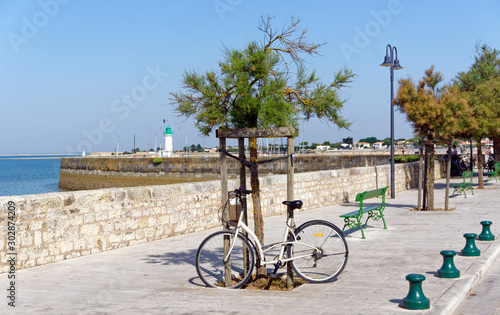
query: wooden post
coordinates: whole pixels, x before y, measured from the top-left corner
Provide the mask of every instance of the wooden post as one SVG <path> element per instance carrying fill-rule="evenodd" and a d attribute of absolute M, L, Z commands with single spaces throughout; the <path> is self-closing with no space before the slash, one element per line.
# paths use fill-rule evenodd
<path fill-rule="evenodd" d="M 287 200 L 294 200 L 294 165 L 293 161 L 294 157 L 290 156 L 287 160 Z M 287 265 L 287 289 L 293 289 L 293 269 L 289 262 Z M 287 155 L 291 155 L 294 151 L 294 137 L 287 137 Z M 291 222 L 291 226 L 294 227 L 293 209 L 289 206 L 287 206 L 287 212 L 288 216 L 292 219 Z"/>
<path fill-rule="evenodd" d="M 227 164 L 227 158 L 225 154 L 222 152 L 226 150 L 226 138 L 219 138 L 220 156 L 220 161 L 221 183 L 221 205 L 225 205 L 228 199 L 228 185 Z M 229 215 L 228 211 L 224 211 L 224 219 L 228 221 L 229 221 Z"/>
<path fill-rule="evenodd" d="M 227 159 L 226 155 L 221 151 L 226 150 L 226 138 L 219 138 L 220 155 L 221 175 L 221 205 L 224 206 L 228 199 L 228 191 L 227 168 Z M 231 264 L 230 259 L 225 265 L 225 274 L 224 283 L 225 287 L 231 286 Z M 225 256 L 229 250 L 230 245 L 230 241 L 229 237 L 224 237 L 224 250 Z M 226 222 L 229 221 L 229 211 L 223 211 L 223 218 Z"/>
<path fill-rule="evenodd" d="M 220 139 L 220 147 L 225 149 L 226 143 L 225 138 L 235 138 L 240 139 L 249 138 L 250 158 L 250 162 L 258 162 L 257 153 L 257 138 L 282 137 L 290 138 L 289 141 L 290 154 L 293 152 L 293 138 L 299 134 L 294 127 L 280 127 L 278 128 L 243 128 L 237 129 L 219 128 L 216 132 L 216 137 Z M 250 167 L 252 196 L 254 208 L 254 230 L 256 235 L 262 243 L 264 238 L 263 227 L 264 225 L 261 208 L 259 183 L 257 167 Z M 221 181 L 222 201 L 225 203 L 228 197 L 227 180 L 227 171 L 226 156 L 221 153 Z M 290 199 L 293 199 L 293 166 L 288 169 L 292 172 L 292 177 L 289 177 L 289 184 L 292 187 L 288 189 Z M 262 266 L 257 271 L 257 277 L 267 275 L 266 267 Z M 242 147 L 241 144 L 243 140 L 239 140 L 240 151 Z M 240 170 L 240 175 L 244 172 Z M 230 279 L 225 279 L 225 281 L 230 281 Z"/>

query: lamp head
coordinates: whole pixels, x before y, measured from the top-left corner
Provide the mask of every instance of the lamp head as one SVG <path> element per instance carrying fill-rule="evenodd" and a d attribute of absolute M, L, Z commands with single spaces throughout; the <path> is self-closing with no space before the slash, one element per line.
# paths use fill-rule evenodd
<path fill-rule="evenodd" d="M 390 56 L 388 55 L 386 55 L 384 59 L 384 62 L 381 64 L 379 65 L 382 66 L 389 67 L 394 65 L 394 64 L 391 60 Z"/>
<path fill-rule="evenodd" d="M 399 64 L 399 60 L 396 58 L 394 62 L 393 69 L 396 70 L 403 69 L 403 67 Z"/>

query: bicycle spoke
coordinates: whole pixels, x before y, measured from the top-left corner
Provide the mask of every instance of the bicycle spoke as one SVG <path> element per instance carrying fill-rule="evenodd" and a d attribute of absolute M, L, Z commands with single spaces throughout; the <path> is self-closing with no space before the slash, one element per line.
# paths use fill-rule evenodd
<path fill-rule="evenodd" d="M 225 252 L 229 249 L 228 241 L 231 236 L 231 232 L 225 231 L 221 231 L 213 234 L 206 238 L 199 247 L 196 259 L 196 267 L 198 274 L 203 282 L 208 286 L 215 287 L 237 288 L 245 284 L 250 277 L 254 266 L 254 255 L 250 243 L 244 238 L 238 234 L 234 240 L 234 245 L 229 257 L 229 261 L 224 263 Z M 225 284 L 228 280 L 231 284 L 227 286 Z M 248 259 L 243 258 L 248 254 Z M 247 265 L 245 267 L 245 261 L 247 261 Z"/>
<path fill-rule="evenodd" d="M 300 241 L 289 248 L 288 255 L 295 258 L 291 263 L 296 273 L 305 280 L 312 282 L 324 282 L 332 280 L 342 272 L 347 262 L 348 252 L 347 244 L 340 230 L 334 225 L 325 221 L 310 221 L 298 228 L 296 232 L 297 237 L 300 237 Z M 307 257 L 300 257 L 308 253 Z"/>

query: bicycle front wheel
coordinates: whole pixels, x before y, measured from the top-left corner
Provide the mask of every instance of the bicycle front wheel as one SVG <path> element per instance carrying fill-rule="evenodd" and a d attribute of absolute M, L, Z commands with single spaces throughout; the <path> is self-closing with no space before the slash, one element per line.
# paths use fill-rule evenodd
<path fill-rule="evenodd" d="M 239 233 L 233 239 L 233 233 L 229 231 L 220 231 L 214 233 L 209 236 L 201 243 L 196 256 L 196 267 L 198 275 L 207 286 L 219 288 L 238 288 L 245 284 L 251 276 L 255 262 L 255 258 L 253 248 L 248 240 Z M 224 260 L 225 254 L 228 250 L 231 242 L 235 242 L 233 248 L 229 257 L 229 261 L 225 263 Z"/>
<path fill-rule="evenodd" d="M 346 265 L 348 257 L 348 248 L 347 243 L 341 230 L 333 224 L 326 221 L 317 220 L 307 222 L 297 228 L 295 234 L 297 238 L 296 243 L 288 247 L 288 257 L 293 257 L 291 265 L 295 272 L 304 280 L 315 283 L 327 282 L 335 278 L 342 272 Z"/>

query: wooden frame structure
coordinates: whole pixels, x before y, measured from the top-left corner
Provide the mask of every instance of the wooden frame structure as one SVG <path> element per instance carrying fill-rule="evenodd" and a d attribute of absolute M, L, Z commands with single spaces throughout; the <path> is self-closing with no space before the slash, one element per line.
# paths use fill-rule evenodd
<path fill-rule="evenodd" d="M 240 161 L 246 160 L 244 142 L 245 138 L 276 138 L 287 137 L 287 200 L 294 200 L 294 170 L 293 166 L 294 138 L 298 135 L 298 131 L 292 127 L 279 127 L 277 128 L 242 128 L 234 129 L 220 128 L 216 130 L 216 137 L 219 138 L 221 181 L 221 204 L 225 205 L 228 199 L 228 184 L 227 165 L 226 144 L 226 138 L 238 139 L 238 157 Z M 240 187 L 246 190 L 246 174 L 245 165 L 241 162 L 240 171 Z M 293 271 L 289 263 L 287 266 L 287 288 L 293 288 Z M 287 205 L 287 215 L 291 218 L 293 224 L 293 210 Z M 243 219 L 246 225 L 248 222 L 246 213 Z M 244 199 L 245 207 L 248 200 Z"/>

